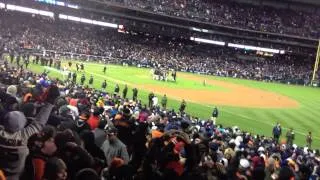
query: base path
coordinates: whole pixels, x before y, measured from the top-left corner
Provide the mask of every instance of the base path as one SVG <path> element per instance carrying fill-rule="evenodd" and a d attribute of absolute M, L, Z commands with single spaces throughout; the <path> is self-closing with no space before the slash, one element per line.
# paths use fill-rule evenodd
<path fill-rule="evenodd" d="M 146 90 L 152 91 L 158 94 L 165 94 L 168 96 L 177 100 L 185 99 L 188 101 L 201 104 L 201 103 L 209 105 L 222 105 L 239 107 L 262 108 L 295 108 L 299 107 L 299 103 L 291 98 L 275 93 L 249 87 L 233 83 L 226 82 L 217 80 L 212 80 L 206 79 L 207 84 L 223 87 L 230 90 L 226 92 L 220 91 L 204 90 L 171 88 L 163 86 L 151 85 L 142 85 L 138 88 L 148 89 Z M 183 74 L 178 74 L 185 79 L 191 80 L 199 82 L 203 82 L 204 78 L 191 75 Z"/>

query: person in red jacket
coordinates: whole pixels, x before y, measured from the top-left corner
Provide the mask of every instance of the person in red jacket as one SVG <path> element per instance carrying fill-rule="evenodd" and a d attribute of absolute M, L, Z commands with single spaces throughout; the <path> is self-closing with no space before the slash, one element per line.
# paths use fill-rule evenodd
<path fill-rule="evenodd" d="M 100 119 L 101 110 L 99 108 L 95 107 L 89 118 L 87 122 L 89 125 L 91 129 L 92 130 L 96 129 L 99 125 Z"/>

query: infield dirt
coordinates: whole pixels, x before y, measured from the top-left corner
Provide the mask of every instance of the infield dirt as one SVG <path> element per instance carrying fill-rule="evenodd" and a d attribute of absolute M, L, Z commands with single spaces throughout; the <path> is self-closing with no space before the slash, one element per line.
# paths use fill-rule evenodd
<path fill-rule="evenodd" d="M 188 101 L 196 103 L 200 103 L 210 105 L 221 105 L 241 107 L 256 108 L 295 108 L 299 107 L 299 103 L 291 98 L 275 93 L 253 88 L 242 85 L 237 84 L 223 81 L 206 79 L 206 83 L 213 86 L 220 86 L 228 89 L 228 91 L 219 91 L 205 90 L 187 89 L 171 88 L 163 86 L 155 85 L 147 85 L 149 84 L 142 85 L 141 84 L 139 88 L 150 91 L 152 91 L 158 94 L 165 94 L 169 97 L 179 100 L 184 99 Z M 179 76 L 185 79 L 201 82 L 203 82 L 205 78 L 186 74 L 180 74 Z"/>

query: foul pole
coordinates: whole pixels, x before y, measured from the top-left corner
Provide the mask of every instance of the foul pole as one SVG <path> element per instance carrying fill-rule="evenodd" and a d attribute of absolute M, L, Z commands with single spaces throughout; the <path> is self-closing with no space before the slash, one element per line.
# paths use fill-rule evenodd
<path fill-rule="evenodd" d="M 318 68 L 320 56 L 320 41 L 319 39 L 317 52 L 316 56 L 316 60 L 315 61 L 313 73 L 312 80 L 311 82 L 313 83 L 315 81 L 317 70 L 318 72 Z"/>

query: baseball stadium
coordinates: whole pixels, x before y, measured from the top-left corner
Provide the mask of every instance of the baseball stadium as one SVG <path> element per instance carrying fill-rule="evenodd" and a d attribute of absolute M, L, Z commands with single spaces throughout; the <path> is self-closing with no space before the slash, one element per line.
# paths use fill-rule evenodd
<path fill-rule="evenodd" d="M 316 0 L 255 0 L 174 0 L 170 1 L 120 0 L 57 1 L 53 0 L 0 0 L 0 179 L 17 180 L 22 179 L 61 180 L 100 179 L 134 180 L 191 179 L 265 180 L 320 179 L 320 132 L 320 73 L 318 69 L 320 56 L 320 21 L 320 3 Z"/>

